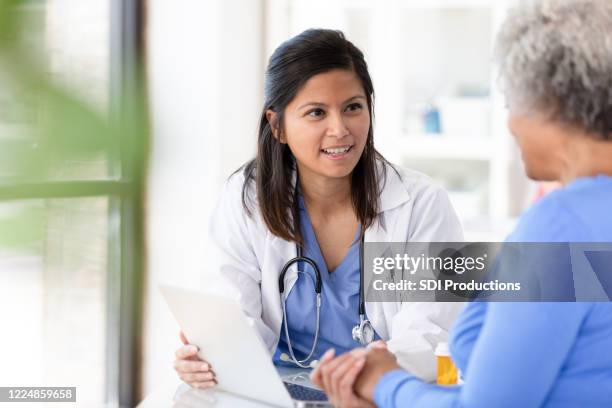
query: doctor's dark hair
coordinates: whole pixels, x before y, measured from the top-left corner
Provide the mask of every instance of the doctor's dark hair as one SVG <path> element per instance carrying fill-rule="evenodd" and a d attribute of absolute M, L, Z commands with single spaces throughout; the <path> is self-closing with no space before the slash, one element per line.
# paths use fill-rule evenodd
<path fill-rule="evenodd" d="M 293 175 L 297 168 L 295 159 L 287 144 L 280 143 L 273 135 L 272 129 L 265 112 L 269 109 L 276 113 L 275 129 L 281 134 L 284 126 L 284 110 L 311 77 L 336 69 L 350 70 L 356 74 L 364 89 L 371 120 L 364 151 L 351 175 L 352 204 L 357 217 L 362 226 L 362 234 L 374 221 L 379 211 L 379 197 L 386 174 L 385 159 L 374 149 L 373 136 L 373 121 L 374 89 L 363 53 L 343 36 L 343 32 L 324 29 L 309 29 L 281 44 L 270 57 L 265 75 L 264 92 L 264 103 L 259 122 L 257 156 L 239 169 L 244 172 L 245 180 L 242 191 L 242 201 L 246 212 L 252 216 L 247 190 L 255 183 L 258 205 L 265 223 L 272 234 L 289 241 L 303 243 L 298 221 L 295 226 L 293 220 L 299 220 L 299 209 L 296 201 Z M 382 162 L 381 173 L 377 169 L 377 161 Z"/>

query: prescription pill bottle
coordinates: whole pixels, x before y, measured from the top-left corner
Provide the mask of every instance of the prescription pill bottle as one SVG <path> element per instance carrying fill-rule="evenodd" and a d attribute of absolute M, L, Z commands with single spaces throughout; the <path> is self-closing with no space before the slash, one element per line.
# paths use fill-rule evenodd
<path fill-rule="evenodd" d="M 435 350 L 435 354 L 437 361 L 437 384 L 442 385 L 456 385 L 458 381 L 458 371 L 450 356 L 449 348 L 447 343 L 441 342 L 437 346 Z"/>

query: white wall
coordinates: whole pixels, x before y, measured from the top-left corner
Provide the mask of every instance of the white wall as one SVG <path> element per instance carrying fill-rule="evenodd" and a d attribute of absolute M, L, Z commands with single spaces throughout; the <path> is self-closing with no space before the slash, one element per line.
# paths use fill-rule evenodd
<path fill-rule="evenodd" d="M 148 3 L 148 68 L 151 102 L 152 132 L 152 147 L 147 204 L 148 240 L 148 270 L 145 311 L 145 325 L 143 358 L 145 395 L 177 378 L 172 366 L 174 350 L 179 346 L 178 329 L 156 286 L 161 283 L 197 288 L 206 286 L 208 241 L 207 236 L 207 220 L 220 187 L 229 174 L 255 153 L 257 121 L 261 107 L 264 59 L 263 0 L 220 0 L 210 1 L 188 0 L 153 0 Z"/>

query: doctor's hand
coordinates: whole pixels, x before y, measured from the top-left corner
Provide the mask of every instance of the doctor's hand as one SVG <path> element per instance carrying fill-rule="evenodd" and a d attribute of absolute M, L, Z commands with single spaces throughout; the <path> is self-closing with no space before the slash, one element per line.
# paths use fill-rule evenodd
<path fill-rule="evenodd" d="M 186 383 L 193 387 L 203 389 L 212 387 L 217 384 L 214 373 L 209 363 L 201 359 L 197 355 L 198 347 L 190 344 L 181 330 L 180 336 L 183 346 L 176 350 L 175 355 L 174 367 L 177 372 L 179 377 Z"/>
<path fill-rule="evenodd" d="M 361 372 L 365 364 L 368 351 L 365 349 L 357 349 L 346 353 L 339 357 L 334 359 L 334 350 L 330 349 L 322 357 L 318 365 L 311 374 L 311 380 L 325 391 L 330 401 L 335 407 L 348 408 L 365 408 L 376 407 L 373 403 L 357 395 L 354 390 L 355 381 Z"/>

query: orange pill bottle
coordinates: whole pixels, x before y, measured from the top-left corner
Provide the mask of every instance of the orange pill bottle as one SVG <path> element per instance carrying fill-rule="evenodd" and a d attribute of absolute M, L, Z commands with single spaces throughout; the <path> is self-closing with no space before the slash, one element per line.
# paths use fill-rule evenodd
<path fill-rule="evenodd" d="M 458 370 L 451 358 L 449 350 L 448 344 L 442 342 L 438 344 L 435 350 L 435 354 L 437 361 L 437 384 L 442 385 L 456 385 L 458 382 Z"/>

